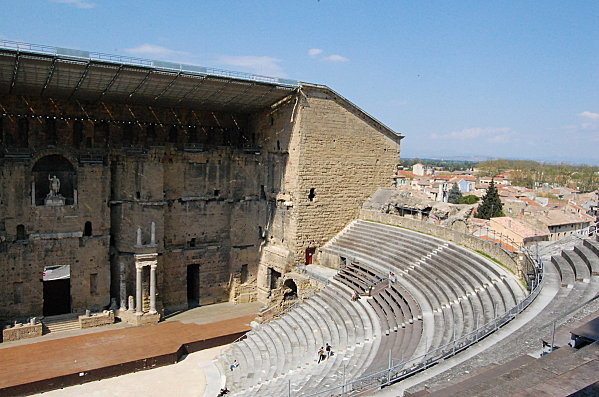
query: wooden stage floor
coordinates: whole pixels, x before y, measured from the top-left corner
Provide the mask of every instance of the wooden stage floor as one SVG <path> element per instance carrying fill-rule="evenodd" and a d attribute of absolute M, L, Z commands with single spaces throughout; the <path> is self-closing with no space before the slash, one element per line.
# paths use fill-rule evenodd
<path fill-rule="evenodd" d="M 201 325 L 184 323 L 176 321 L 163 322 L 156 325 L 113 330 L 4 348 L 0 350 L 0 396 L 10 396 L 35 393 L 59 388 L 164 365 L 176 363 L 184 354 L 229 343 L 251 329 L 249 325 L 256 315 L 245 316 Z"/>

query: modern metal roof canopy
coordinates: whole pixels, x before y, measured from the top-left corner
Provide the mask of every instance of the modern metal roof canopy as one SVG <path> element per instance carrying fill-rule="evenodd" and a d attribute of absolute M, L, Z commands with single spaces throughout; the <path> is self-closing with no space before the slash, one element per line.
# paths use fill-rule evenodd
<path fill-rule="evenodd" d="M 297 81 L 196 66 L 112 55 L 7 41 L 0 41 L 0 94 L 37 95 L 90 102 L 105 101 L 172 107 L 200 108 L 208 110 L 233 110 L 237 112 L 252 112 L 269 106 L 286 97 L 300 85 Z"/>

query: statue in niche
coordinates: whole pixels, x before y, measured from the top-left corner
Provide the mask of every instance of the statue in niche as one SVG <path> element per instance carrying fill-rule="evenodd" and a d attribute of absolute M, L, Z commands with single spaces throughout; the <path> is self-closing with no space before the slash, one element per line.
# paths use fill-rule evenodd
<path fill-rule="evenodd" d="M 48 175 L 48 179 L 50 182 L 50 191 L 49 196 L 51 196 L 55 197 L 59 196 L 60 184 L 60 180 L 56 175 L 52 176 Z"/>
<path fill-rule="evenodd" d="M 60 189 L 60 179 L 56 175 L 52 176 L 48 175 L 49 185 L 50 190 L 45 200 L 45 206 L 61 206 L 65 205 L 65 198 L 59 193 Z"/>

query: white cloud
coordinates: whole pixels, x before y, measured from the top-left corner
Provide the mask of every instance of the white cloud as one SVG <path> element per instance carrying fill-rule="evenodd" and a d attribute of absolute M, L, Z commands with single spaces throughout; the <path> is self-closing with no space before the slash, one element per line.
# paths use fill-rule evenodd
<path fill-rule="evenodd" d="M 584 111 L 578 114 L 578 116 L 579 116 L 592 119 L 599 119 L 599 113 L 596 113 L 588 111 Z"/>
<path fill-rule="evenodd" d="M 584 111 L 576 115 L 583 118 L 579 123 L 566 125 L 561 127 L 569 133 L 579 133 L 586 134 L 599 132 L 599 113 L 588 111 Z"/>
<path fill-rule="evenodd" d="M 308 55 L 311 57 L 315 57 L 323 53 L 323 50 L 318 48 L 313 48 L 308 50 Z"/>
<path fill-rule="evenodd" d="M 160 58 L 173 57 L 186 56 L 190 54 L 188 52 L 174 50 L 161 46 L 147 43 L 133 48 L 129 48 L 125 49 L 126 52 L 133 55 L 152 58 Z"/>
<path fill-rule="evenodd" d="M 240 67 L 247 69 L 252 73 L 276 77 L 287 77 L 280 64 L 282 60 L 277 58 L 266 56 L 227 56 L 223 55 L 218 58 L 218 61 L 222 64 L 229 66 Z"/>
<path fill-rule="evenodd" d="M 435 133 L 431 134 L 431 138 L 436 139 L 441 139 L 464 140 L 477 138 L 486 140 L 487 142 L 496 143 L 506 143 L 513 132 L 510 128 L 505 127 L 501 128 L 483 128 L 477 127 L 475 128 L 470 128 L 452 132 L 445 134 L 439 134 Z"/>
<path fill-rule="evenodd" d="M 85 0 L 52 0 L 53 2 L 73 5 L 78 8 L 86 9 L 93 8 L 97 5 L 95 4 Z"/>
<path fill-rule="evenodd" d="M 349 60 L 349 59 L 343 56 L 337 54 L 333 54 L 323 58 L 323 59 L 327 61 L 334 62 L 348 62 Z"/>

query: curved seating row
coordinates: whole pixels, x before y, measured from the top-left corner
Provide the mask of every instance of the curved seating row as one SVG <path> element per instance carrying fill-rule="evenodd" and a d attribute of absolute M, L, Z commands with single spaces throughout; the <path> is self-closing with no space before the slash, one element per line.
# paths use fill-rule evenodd
<path fill-rule="evenodd" d="M 457 246 L 429 236 L 399 228 L 365 221 L 356 221 L 322 248 L 345 259 L 348 264 L 317 294 L 295 305 L 286 313 L 265 324 L 256 325 L 243 340 L 233 344 L 218 358 L 218 365 L 227 378 L 227 387 L 236 395 L 287 395 L 289 387 L 294 395 L 310 394 L 386 367 L 390 354 L 394 361 L 407 360 L 443 345 L 465 334 L 509 309 L 525 296 L 526 292 L 510 273 L 483 257 Z M 316 364 L 316 351 L 326 343 L 332 344 L 336 354 L 320 364 Z M 351 301 L 352 289 L 365 296 L 356 302 Z M 231 372 L 228 367 L 236 359 L 240 365 Z M 396 280 L 388 279 L 389 272 L 396 273 Z"/>
<path fill-rule="evenodd" d="M 286 395 L 290 384 L 294 394 L 311 393 L 342 382 L 343 375 L 348 379 L 354 378 L 364 373 L 374 359 L 379 346 L 381 329 L 378 318 L 373 308 L 364 300 L 351 302 L 351 289 L 333 279 L 328 285 L 315 295 L 294 306 L 289 312 L 267 323 L 256 325 L 242 340 L 232 344 L 217 360 L 222 373 L 227 377 L 227 387 L 238 395 Z M 316 351 L 326 343 L 330 343 L 336 354 L 320 364 L 316 364 Z M 231 371 L 228 367 L 236 359 L 240 366 Z"/>
<path fill-rule="evenodd" d="M 558 255 L 551 256 L 551 262 L 555 267 L 560 278 L 562 288 L 573 290 L 569 292 L 562 291 L 560 296 L 568 296 L 568 303 L 564 302 L 559 305 L 565 309 L 570 306 L 573 308 L 583 302 L 596 296 L 599 291 L 599 242 L 595 239 L 590 238 L 575 246 L 570 250 L 564 250 Z"/>
<path fill-rule="evenodd" d="M 477 326 L 489 321 L 513 307 L 526 295 L 524 288 L 509 272 L 483 257 L 448 242 L 426 235 L 400 228 L 367 221 L 358 220 L 353 223 L 324 247 L 323 250 L 370 265 L 384 275 L 390 270 L 398 275 L 397 284 L 402 286 L 407 295 L 414 297 L 422 308 L 423 329 L 429 328 L 420 340 L 420 348 L 410 350 L 415 353 L 432 350 L 474 330 Z M 386 310 L 378 310 L 387 318 L 381 325 L 389 331 L 395 327 L 394 321 L 389 321 Z M 408 342 L 401 350 L 407 352 L 406 346 L 414 346 Z"/>
<path fill-rule="evenodd" d="M 571 331 L 578 318 L 589 310 L 594 310 L 593 302 L 587 305 L 599 292 L 599 242 L 596 237 L 584 239 L 571 249 L 562 250 L 558 255 L 551 256 L 551 260 L 545 262 L 545 286 L 549 286 L 549 292 L 545 298 L 544 309 L 528 320 L 526 326 L 516 335 L 508 336 L 498 348 L 509 349 L 514 342 L 514 350 L 522 354 L 527 353 L 522 348 L 522 340 L 534 341 L 541 339 L 547 342 L 554 340 L 554 332 Z M 493 395 L 535 395 L 547 390 L 553 390 L 562 383 L 573 379 L 572 386 L 567 393 L 560 389 L 560 393 L 574 395 L 584 395 L 588 388 L 579 390 L 579 385 L 585 383 L 584 372 L 579 371 L 582 356 L 591 357 L 597 348 L 595 343 L 577 350 L 566 345 L 566 341 L 556 342 L 557 350 L 536 360 L 527 355 L 503 363 L 493 354 L 493 362 L 501 365 L 493 364 L 487 369 L 478 370 L 479 374 L 467 379 L 463 382 L 447 386 L 447 376 L 439 375 L 438 387 L 442 382 L 443 388 L 439 389 L 428 379 L 426 386 L 422 384 L 409 390 L 410 393 L 416 393 L 424 388 L 435 390 L 431 395 L 488 396 Z M 551 380 L 547 380 L 547 368 L 551 369 Z M 476 357 L 477 362 L 484 362 L 485 358 Z M 558 329 L 553 328 L 557 323 Z"/>
<path fill-rule="evenodd" d="M 389 357 L 389 353 L 395 358 L 412 357 L 422 337 L 422 315 L 420 307 L 414 298 L 399 285 L 383 278 L 383 274 L 377 274 L 375 270 L 364 264 L 358 263 L 352 263 L 341 270 L 334 278 L 363 294 L 369 294 L 372 298 L 366 298 L 378 316 L 381 324 L 381 343 L 375 359 L 367 371 L 372 372 L 386 367 Z M 354 279 L 370 274 L 370 284 L 366 278 L 359 281 Z M 356 285 L 365 286 L 359 290 L 355 288 Z M 368 286 L 375 286 L 371 291 Z"/>

